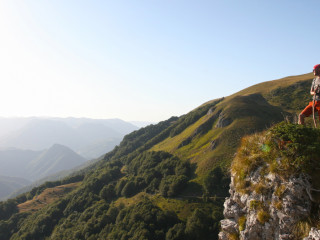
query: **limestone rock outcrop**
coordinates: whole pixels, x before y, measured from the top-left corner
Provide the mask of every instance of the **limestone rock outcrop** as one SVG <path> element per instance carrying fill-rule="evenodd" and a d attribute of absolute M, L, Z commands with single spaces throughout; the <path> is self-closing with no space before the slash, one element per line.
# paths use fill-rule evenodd
<path fill-rule="evenodd" d="M 234 176 L 231 176 L 230 193 L 230 197 L 225 200 L 224 207 L 224 215 L 225 219 L 221 221 L 221 227 L 222 231 L 219 234 L 219 240 L 229 239 L 234 236 L 242 240 L 290 240 L 295 238 L 293 234 L 296 224 L 305 219 L 310 215 L 311 207 L 311 201 L 305 189 L 306 176 L 293 177 L 286 181 L 274 174 L 268 174 L 262 178 L 261 168 L 255 171 L 249 176 L 247 180 L 253 183 L 258 183 L 263 181 L 265 185 L 263 190 L 258 193 L 255 191 L 244 193 L 237 192 L 234 186 Z M 320 232 L 314 228 L 310 232 L 308 237 L 303 240 L 320 239 Z"/>
<path fill-rule="evenodd" d="M 231 196 L 224 201 L 224 218 L 221 222 L 221 231 L 218 236 L 220 240 L 230 239 L 237 240 L 320 240 L 319 220 L 320 204 L 320 170 L 320 130 L 290 123 L 283 122 L 276 125 L 265 132 L 244 137 L 231 165 L 231 182 L 229 192 Z"/>
<path fill-rule="evenodd" d="M 315 228 L 311 228 L 311 231 L 309 232 L 309 236 L 304 238 L 303 240 L 316 240 L 320 239 L 320 230 L 318 230 Z"/>

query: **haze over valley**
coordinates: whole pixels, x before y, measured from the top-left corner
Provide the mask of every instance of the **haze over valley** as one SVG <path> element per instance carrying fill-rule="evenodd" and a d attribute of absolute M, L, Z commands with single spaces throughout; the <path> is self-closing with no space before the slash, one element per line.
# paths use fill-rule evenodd
<path fill-rule="evenodd" d="M 95 119 L 59 118 L 0 118 L 0 149 L 14 148 L 28 150 L 38 151 L 50 148 L 54 144 L 59 144 L 64 145 L 88 159 L 96 158 L 108 151 L 112 150 L 115 145 L 119 144 L 124 135 L 138 129 L 135 125 L 118 119 L 96 120 Z"/>
<path fill-rule="evenodd" d="M 20 188 L 28 185 L 32 182 L 40 180 L 66 170 L 70 170 L 83 164 L 89 160 L 95 159 L 112 150 L 115 146 L 119 144 L 124 135 L 138 129 L 134 124 L 117 119 L 111 119 L 101 120 L 83 118 L 79 119 L 75 118 L 0 118 L 0 199 L 7 196 Z"/>

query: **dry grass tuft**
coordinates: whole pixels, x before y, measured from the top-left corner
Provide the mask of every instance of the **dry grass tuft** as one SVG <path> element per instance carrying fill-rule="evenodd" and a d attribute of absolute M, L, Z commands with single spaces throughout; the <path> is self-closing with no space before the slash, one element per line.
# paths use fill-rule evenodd
<path fill-rule="evenodd" d="M 311 229 L 311 225 L 309 220 L 302 220 L 304 221 L 300 221 L 294 226 L 293 231 L 294 239 L 297 240 L 303 239 L 303 238 L 308 236 Z"/>
<path fill-rule="evenodd" d="M 270 216 L 270 215 L 266 210 L 262 209 L 260 209 L 257 214 L 257 219 L 261 224 L 265 224 L 268 220 L 269 222 Z"/>
<path fill-rule="evenodd" d="M 264 142 L 266 137 L 262 134 L 256 134 L 244 137 L 241 142 L 241 146 L 238 151 L 236 156 L 231 166 L 231 173 L 234 174 L 235 186 L 238 191 L 245 190 L 243 189 L 250 186 L 245 180 L 248 175 L 253 171 L 261 165 L 262 165 L 264 161 L 263 157 L 265 153 L 262 148 Z"/>
<path fill-rule="evenodd" d="M 238 221 L 239 229 L 239 231 L 241 231 L 245 230 L 246 222 L 246 216 L 244 215 L 240 217 Z"/>
<path fill-rule="evenodd" d="M 239 240 L 240 238 L 239 239 L 239 234 L 237 233 L 228 233 L 228 240 Z"/>

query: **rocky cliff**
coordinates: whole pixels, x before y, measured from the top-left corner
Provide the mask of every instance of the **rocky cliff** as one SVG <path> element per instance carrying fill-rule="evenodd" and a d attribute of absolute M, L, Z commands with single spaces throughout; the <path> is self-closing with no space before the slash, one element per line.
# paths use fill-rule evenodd
<path fill-rule="evenodd" d="M 249 240 L 281 240 L 302 239 L 307 240 L 320 239 L 319 222 L 319 198 L 317 194 L 319 185 L 319 157 L 316 151 L 319 147 L 319 130 L 296 125 L 283 123 L 262 134 L 258 134 L 244 138 L 231 167 L 230 197 L 225 200 L 224 207 L 224 215 L 225 219 L 221 221 L 221 231 L 218 236 L 220 240 L 234 239 Z"/>

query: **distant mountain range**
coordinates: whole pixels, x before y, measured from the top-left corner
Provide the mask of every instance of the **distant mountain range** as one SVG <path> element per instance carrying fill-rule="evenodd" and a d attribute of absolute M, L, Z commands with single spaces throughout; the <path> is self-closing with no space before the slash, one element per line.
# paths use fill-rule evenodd
<path fill-rule="evenodd" d="M 75 167 L 84 163 L 87 160 L 70 149 L 62 145 L 56 144 L 49 149 L 44 151 L 36 158 L 27 164 L 26 171 L 28 179 L 35 180 L 42 178 L 63 170 L 71 169 Z"/>
<path fill-rule="evenodd" d="M 60 171 L 54 173 L 44 177 L 31 182 L 25 179 L 25 181 L 29 183 L 28 184 L 24 186 L 20 187 L 16 189 L 4 198 L 2 198 L 2 200 L 6 199 L 13 198 L 23 193 L 24 193 L 28 192 L 37 187 L 47 182 L 51 182 L 60 181 L 67 177 L 74 176 L 78 175 L 79 173 L 87 171 L 94 168 L 96 164 L 97 164 L 102 160 L 104 156 L 102 156 L 99 158 L 87 161 L 82 164 L 72 168 Z M 0 199 L 1 201 L 1 196 Z"/>
<path fill-rule="evenodd" d="M 86 162 L 87 160 L 70 149 L 62 145 L 56 144 L 47 150 L 39 151 L 13 149 L 0 151 L 0 175 L 13 177 L 17 177 L 26 179 L 30 181 L 34 181 L 45 177 L 60 171 L 65 170 L 71 169 Z"/>
<path fill-rule="evenodd" d="M 7 196 L 13 192 L 17 189 L 19 189 L 28 185 L 32 183 L 26 179 L 14 177 L 0 176 L 0 199 L 1 199 Z"/>
<path fill-rule="evenodd" d="M 70 170 L 84 163 L 89 159 L 94 159 L 113 149 L 120 142 L 124 135 L 138 129 L 134 124 L 117 119 L 100 119 L 74 118 L 37 118 L 0 118 L 0 177 L 0 199 L 5 197 L 23 187 L 37 181 L 57 174 L 61 172 Z"/>
<path fill-rule="evenodd" d="M 128 122 L 118 119 L 105 119 L 99 120 L 83 118 L 0 118 L 0 149 L 14 148 L 38 151 L 49 148 L 54 144 L 60 144 L 68 147 L 88 159 L 96 158 L 113 149 L 118 144 L 119 144 L 124 135 L 138 129 L 136 126 Z"/>
<path fill-rule="evenodd" d="M 155 122 L 141 121 L 131 121 L 129 122 L 136 126 L 140 128 L 145 127 L 152 124 L 156 124 Z"/>
<path fill-rule="evenodd" d="M 23 187 L 28 186 L 32 182 L 49 176 L 58 172 L 72 169 L 86 162 L 87 160 L 70 149 L 62 145 L 56 144 L 47 150 L 39 151 L 13 149 L 0 151 L 0 177 L 0 199 Z"/>

